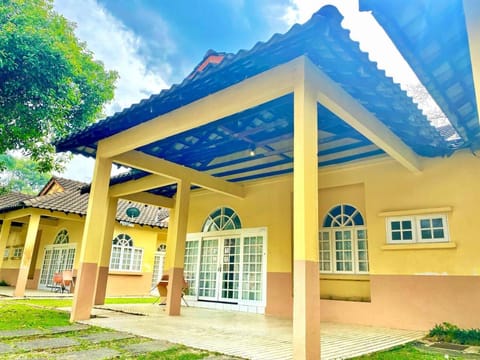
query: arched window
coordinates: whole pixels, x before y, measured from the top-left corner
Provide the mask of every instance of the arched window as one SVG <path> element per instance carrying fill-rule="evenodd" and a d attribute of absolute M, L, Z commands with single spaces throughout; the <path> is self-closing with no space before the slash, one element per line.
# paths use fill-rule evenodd
<path fill-rule="evenodd" d="M 54 241 L 54 244 L 58 245 L 59 244 L 68 244 L 69 242 L 69 235 L 67 230 L 65 229 L 61 229 L 57 234 Z"/>
<path fill-rule="evenodd" d="M 368 262 L 368 254 L 367 233 L 363 217 L 359 211 L 353 206 L 346 204 L 341 204 L 332 208 L 325 216 L 323 222 L 323 226 L 319 234 L 319 250 L 320 272 L 349 273 L 368 273 L 369 269 Z"/>
<path fill-rule="evenodd" d="M 128 247 L 132 247 L 133 245 L 133 239 L 127 234 L 118 234 L 113 240 L 113 245 L 124 246 Z"/>
<path fill-rule="evenodd" d="M 240 219 L 233 209 L 226 207 L 221 207 L 212 212 L 206 219 L 202 228 L 202 232 L 218 231 L 239 229 L 242 227 Z"/>
<path fill-rule="evenodd" d="M 114 238 L 112 242 L 112 246 L 110 262 L 110 270 L 139 272 L 141 270 L 143 255 L 143 248 L 137 248 L 133 246 L 133 239 L 127 234 L 122 233 L 118 235 Z"/>
<path fill-rule="evenodd" d="M 165 252 L 166 250 L 166 244 L 160 244 L 157 249 L 158 252 Z"/>

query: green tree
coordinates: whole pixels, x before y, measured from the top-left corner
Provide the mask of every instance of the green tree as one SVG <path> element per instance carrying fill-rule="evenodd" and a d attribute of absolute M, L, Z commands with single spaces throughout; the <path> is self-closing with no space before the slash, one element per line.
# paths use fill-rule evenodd
<path fill-rule="evenodd" d="M 84 127 L 98 119 L 101 115 L 103 104 L 112 99 L 114 94 L 114 84 L 117 78 L 117 72 L 106 71 L 102 63 L 93 59 L 93 54 L 74 35 L 74 25 L 53 10 L 52 0 L 0 0 L 0 155 L 10 150 L 20 150 L 36 162 L 39 171 L 48 171 L 58 168 L 59 163 L 54 156 L 54 148 L 50 143 L 53 138 L 65 136 Z"/>
<path fill-rule="evenodd" d="M 5 168 L 0 177 L 0 194 L 12 191 L 20 192 L 33 195 L 38 193 L 48 181 L 51 177 L 51 173 L 42 173 L 37 170 L 37 164 L 32 160 L 25 158 L 17 158 L 10 155 L 0 155 L 0 162 L 5 163 Z"/>

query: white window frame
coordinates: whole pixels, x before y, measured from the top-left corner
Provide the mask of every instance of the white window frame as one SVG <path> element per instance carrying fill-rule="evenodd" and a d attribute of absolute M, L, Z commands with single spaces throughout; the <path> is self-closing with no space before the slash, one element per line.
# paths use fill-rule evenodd
<path fill-rule="evenodd" d="M 137 273 L 142 271 L 143 259 L 143 248 L 133 246 L 133 239 L 126 234 L 118 234 L 112 241 L 112 246 L 110 260 L 109 270 L 115 272 L 115 271 L 122 272 L 132 272 Z M 122 240 L 126 235 L 131 241 L 131 245 L 113 245 L 113 242 L 121 236 L 122 236 Z M 119 253 L 114 259 L 114 253 Z M 140 256 L 140 261 L 134 261 L 139 258 L 137 257 Z M 118 262 L 116 261 L 118 258 Z"/>
<path fill-rule="evenodd" d="M 329 232 L 329 251 L 330 257 L 329 261 L 330 265 L 330 271 L 319 269 L 320 273 L 325 274 L 363 274 L 361 275 L 369 274 L 369 263 L 368 238 L 368 234 L 366 226 L 355 226 L 351 227 L 341 227 L 321 228 L 319 233 Z M 337 231 L 344 231 L 342 230 L 352 231 L 352 250 L 352 271 L 341 270 L 337 270 L 336 263 L 336 252 L 334 232 Z M 365 238 L 367 249 L 367 257 L 368 271 L 361 271 L 359 268 L 359 258 L 358 239 L 357 232 L 360 231 L 365 231 L 366 236 Z M 319 247 L 319 256 L 321 251 L 320 246 Z M 319 244 L 320 242 L 320 233 L 319 235 Z"/>
<path fill-rule="evenodd" d="M 448 218 L 446 214 L 422 214 L 420 215 L 405 216 L 387 217 L 386 219 L 387 243 L 392 244 L 404 244 L 427 243 L 445 243 L 450 241 L 449 235 Z M 422 220 L 432 220 L 437 218 L 441 218 L 442 220 L 444 237 L 436 239 L 435 238 L 423 239 L 422 236 L 422 229 L 420 224 Z M 412 225 L 412 240 L 392 240 L 392 222 L 397 221 L 404 221 L 407 220 L 411 221 Z"/>
<path fill-rule="evenodd" d="M 23 246 L 18 246 L 13 248 L 12 257 L 12 259 L 18 259 L 22 257 L 23 255 Z"/>
<path fill-rule="evenodd" d="M 323 274 L 369 274 L 369 262 L 368 239 L 368 235 L 367 228 L 365 224 L 363 216 L 355 206 L 348 204 L 338 204 L 330 209 L 326 214 L 325 219 L 330 216 L 336 225 L 328 227 L 321 227 L 318 239 L 319 248 L 319 272 Z M 351 231 L 352 235 L 351 242 L 352 259 L 350 261 L 352 266 L 352 270 L 337 270 L 335 231 Z M 358 231 L 365 231 L 365 239 L 366 249 L 360 251 L 366 251 L 367 255 L 367 271 L 361 271 L 360 267 L 358 241 Z M 322 262 L 321 255 L 323 250 L 321 248 L 321 238 L 326 231 L 329 235 L 329 258 L 330 270 L 326 270 L 320 269 Z M 362 225 L 355 225 L 354 217 L 358 213 L 362 218 Z M 348 206 L 354 209 L 354 213 L 350 214 L 344 214 L 343 206 Z M 331 211 L 337 207 L 341 207 L 341 213 L 335 217 L 331 215 Z M 345 215 L 348 217 L 345 221 Z M 325 264 L 327 261 L 323 261 Z"/>

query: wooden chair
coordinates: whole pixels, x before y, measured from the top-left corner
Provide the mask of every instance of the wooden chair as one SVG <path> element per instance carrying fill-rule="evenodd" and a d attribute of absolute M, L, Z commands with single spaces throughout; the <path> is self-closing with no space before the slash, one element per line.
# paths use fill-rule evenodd
<path fill-rule="evenodd" d="M 166 301 L 168 293 L 169 278 L 168 274 L 162 276 L 161 280 L 157 283 L 157 288 L 159 295 L 159 296 L 155 301 L 153 304 L 159 302 L 159 305 L 166 305 Z M 188 289 L 188 283 L 183 277 L 183 284 L 182 289 L 181 298 L 187 307 L 189 306 L 189 305 L 184 297 L 186 292 Z M 159 300 L 163 299 L 161 302 Z"/>

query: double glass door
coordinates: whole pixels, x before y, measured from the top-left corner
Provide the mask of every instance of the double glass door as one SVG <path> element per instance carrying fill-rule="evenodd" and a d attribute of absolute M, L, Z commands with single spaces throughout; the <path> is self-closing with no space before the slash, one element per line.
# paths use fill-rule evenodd
<path fill-rule="evenodd" d="M 250 305 L 263 306 L 265 301 L 266 253 L 266 231 L 263 227 L 256 229 L 244 229 L 227 232 L 189 234 L 186 244 L 184 270 L 185 277 L 189 284 L 189 295 L 198 300 Z"/>
<path fill-rule="evenodd" d="M 75 256 L 76 246 L 72 244 L 63 244 L 61 245 L 50 245 L 46 246 L 44 256 L 40 277 L 39 286 L 40 289 L 47 289 L 53 285 L 53 277 L 55 273 L 67 270 L 72 270 L 73 268 Z"/>
<path fill-rule="evenodd" d="M 198 293 L 199 299 L 223 301 L 229 302 L 238 299 L 239 292 L 240 270 L 240 237 L 213 237 L 203 239 L 201 246 L 201 261 L 199 275 L 199 282 Z"/>

